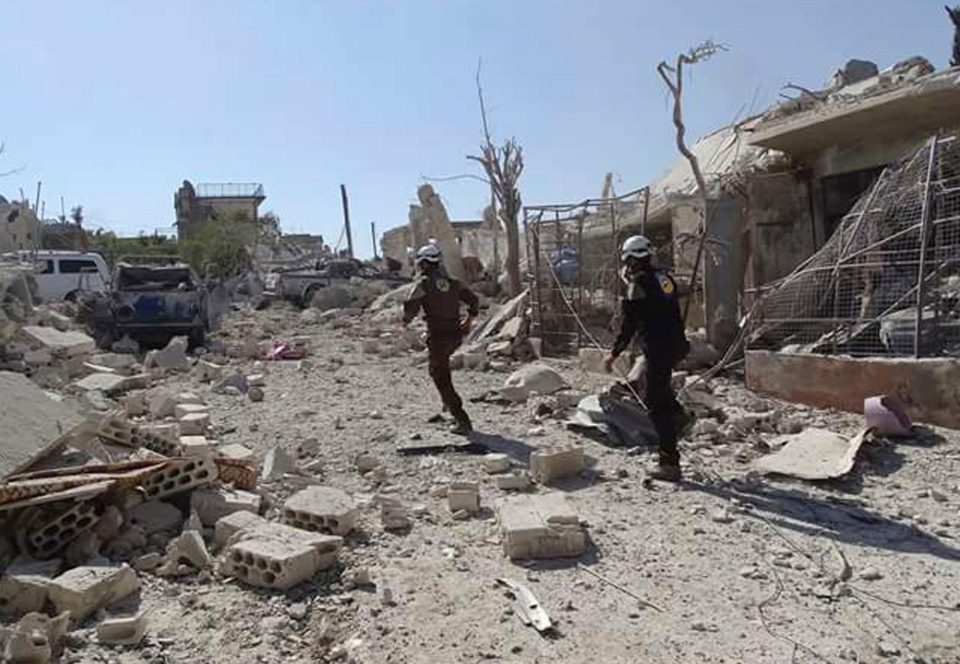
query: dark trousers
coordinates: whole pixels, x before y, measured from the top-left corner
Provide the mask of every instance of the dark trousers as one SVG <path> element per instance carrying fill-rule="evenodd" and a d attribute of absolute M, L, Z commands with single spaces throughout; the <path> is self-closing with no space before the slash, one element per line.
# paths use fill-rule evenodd
<path fill-rule="evenodd" d="M 677 448 L 677 432 L 676 415 L 680 407 L 676 399 L 671 385 L 672 371 L 672 362 L 652 357 L 648 353 L 646 376 L 646 402 L 650 417 L 656 429 L 659 440 L 659 465 L 672 466 L 679 466 L 679 454 Z"/>
<path fill-rule="evenodd" d="M 438 332 L 430 331 L 427 342 L 429 363 L 429 373 L 441 397 L 443 403 L 454 417 L 459 420 L 466 416 L 461 399 L 453 386 L 450 365 L 450 357 L 459 346 L 462 338 L 459 332 Z"/>

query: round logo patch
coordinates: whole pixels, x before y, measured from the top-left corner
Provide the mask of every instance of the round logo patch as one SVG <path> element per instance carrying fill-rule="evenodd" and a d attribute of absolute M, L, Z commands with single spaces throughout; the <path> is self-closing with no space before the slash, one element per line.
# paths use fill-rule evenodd
<path fill-rule="evenodd" d="M 435 280 L 435 285 L 438 291 L 445 293 L 450 290 L 450 283 L 447 279 L 443 278 L 439 278 Z"/>
<path fill-rule="evenodd" d="M 664 294 L 669 295 L 673 294 L 675 287 L 672 281 L 668 276 L 664 275 L 659 275 L 659 282 L 662 290 Z"/>

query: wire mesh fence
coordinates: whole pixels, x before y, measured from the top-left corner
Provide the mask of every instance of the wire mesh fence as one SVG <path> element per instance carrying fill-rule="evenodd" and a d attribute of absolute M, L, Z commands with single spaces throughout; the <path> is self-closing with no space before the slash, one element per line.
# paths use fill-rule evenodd
<path fill-rule="evenodd" d="M 649 191 L 645 188 L 615 198 L 593 199 L 573 204 L 530 206 L 523 209 L 533 316 L 533 333 L 542 339 L 544 353 L 550 355 L 574 354 L 580 346 L 591 345 L 594 339 L 608 347 L 615 336 L 622 284 L 620 280 L 619 245 L 626 235 L 642 231 L 646 218 Z"/>
<path fill-rule="evenodd" d="M 831 354 L 909 356 L 960 354 L 960 140 L 956 134 L 933 137 L 912 155 L 884 170 L 874 185 L 860 198 L 825 245 L 791 274 L 763 288 L 760 301 L 751 319 L 750 342 L 752 347 L 778 347 L 785 350 Z"/>

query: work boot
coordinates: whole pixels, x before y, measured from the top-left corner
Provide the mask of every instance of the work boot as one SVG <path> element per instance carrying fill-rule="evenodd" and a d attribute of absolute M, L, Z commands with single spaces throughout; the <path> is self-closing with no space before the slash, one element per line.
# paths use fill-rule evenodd
<path fill-rule="evenodd" d="M 682 478 L 682 473 L 679 465 L 667 465 L 661 464 L 647 473 L 646 478 L 650 480 L 656 480 L 668 482 L 679 482 Z"/>
<path fill-rule="evenodd" d="M 464 411 L 455 415 L 455 423 L 450 427 L 450 432 L 457 435 L 467 435 L 473 431 L 472 424 L 468 416 Z"/>

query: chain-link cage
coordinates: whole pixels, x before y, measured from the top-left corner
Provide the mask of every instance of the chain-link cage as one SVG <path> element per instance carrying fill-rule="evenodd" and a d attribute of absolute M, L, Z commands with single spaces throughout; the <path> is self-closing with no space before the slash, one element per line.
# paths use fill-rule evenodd
<path fill-rule="evenodd" d="M 598 343 L 609 347 L 615 334 L 622 286 L 619 275 L 619 245 L 627 233 L 642 232 L 645 221 L 648 199 L 647 189 L 641 189 L 619 197 L 589 200 L 574 204 L 532 206 L 523 208 L 533 315 L 533 333 L 542 339 L 544 353 L 550 355 L 574 353 L 582 346 Z"/>
<path fill-rule="evenodd" d="M 791 274 L 765 287 L 751 320 L 751 346 L 795 351 L 859 356 L 876 355 L 905 356 L 960 354 L 960 143 L 956 135 L 933 138 L 907 158 L 885 169 L 873 186 L 858 201 L 825 245 Z"/>

